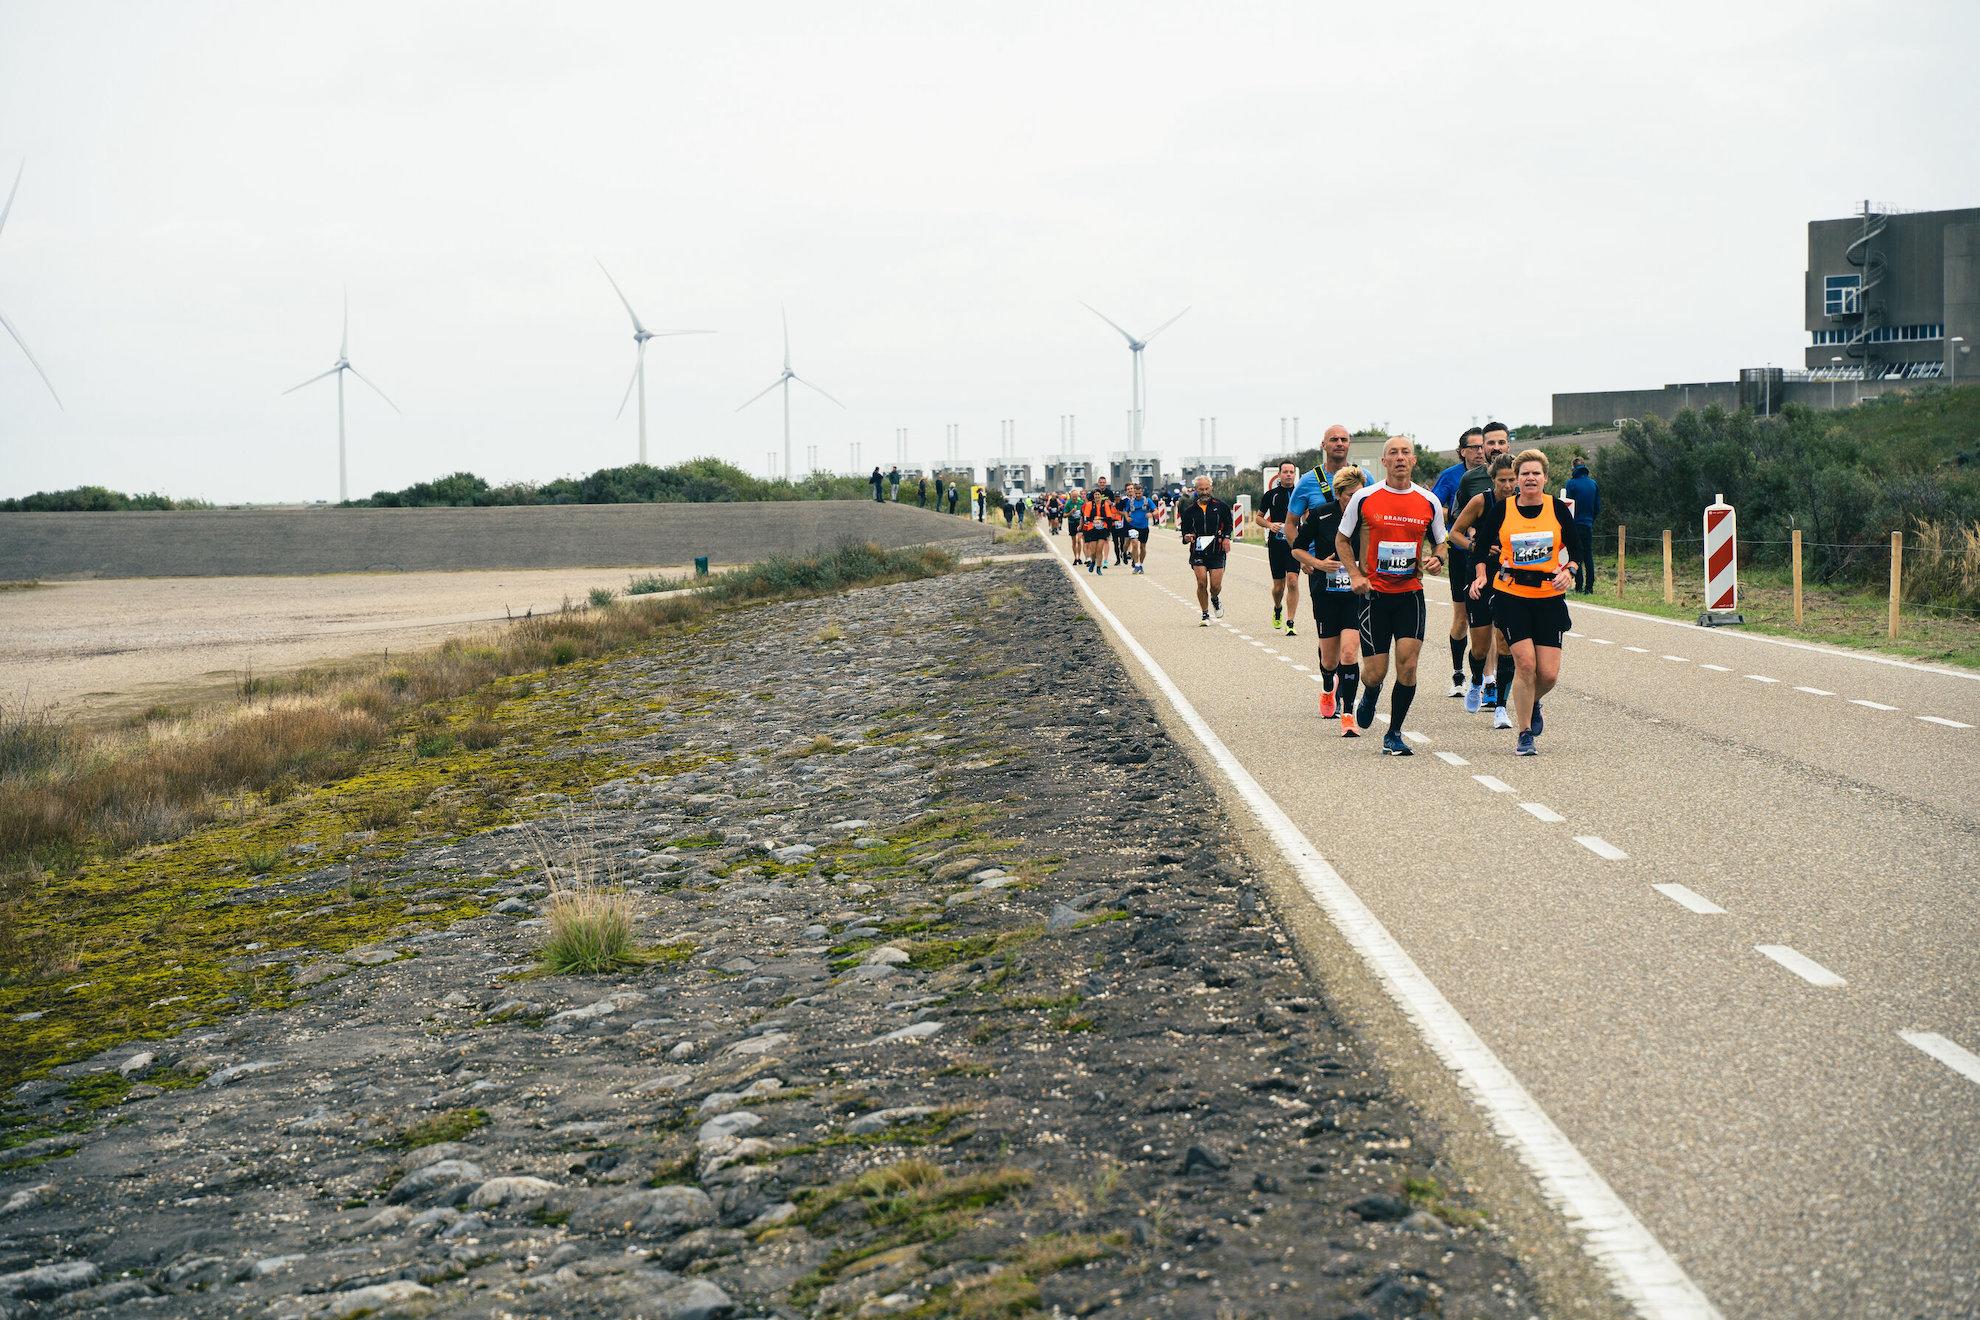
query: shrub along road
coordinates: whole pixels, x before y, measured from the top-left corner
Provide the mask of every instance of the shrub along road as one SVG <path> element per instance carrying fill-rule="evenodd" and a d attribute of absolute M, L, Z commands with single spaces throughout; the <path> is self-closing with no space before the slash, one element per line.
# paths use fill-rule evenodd
<path fill-rule="evenodd" d="M 1396 1095 L 1291 956 L 1213 795 L 1108 654 L 1053 565 L 1012 562 L 941 578 L 710 616 L 619 654 L 565 666 L 493 706 L 506 719 L 544 701 L 568 739 L 528 742 L 557 789 L 532 825 L 397 842 L 364 872 L 366 895 L 401 899 L 407 921 L 445 922 L 464 901 L 477 914 L 349 947 L 231 949 L 267 1005 L 166 1040 L 134 1040 L 16 1089 L 0 1171 L 0 1315 L 134 1307 L 164 1315 L 532 1314 L 561 1316 L 1006 1315 L 1028 1308 L 1120 1316 L 1530 1315 L 1533 1289 L 1444 1157 L 1436 1131 Z M 537 963 L 549 885 L 597 867 L 634 897 L 642 961 L 614 975 L 547 976 Z M 306 906 L 353 902 L 354 876 L 303 851 L 280 859 L 267 883 Z M 1017 609 L 1050 621 L 1047 639 L 1006 622 Z"/>

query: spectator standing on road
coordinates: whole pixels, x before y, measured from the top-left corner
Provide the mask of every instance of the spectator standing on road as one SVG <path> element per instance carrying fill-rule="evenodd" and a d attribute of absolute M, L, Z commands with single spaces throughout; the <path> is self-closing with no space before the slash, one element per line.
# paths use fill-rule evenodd
<path fill-rule="evenodd" d="M 928 480 L 925 474 L 918 478 L 917 485 L 917 506 L 925 509 L 927 505 L 928 487 Z M 939 502 L 939 489 L 938 491 L 938 504 Z"/>
<path fill-rule="evenodd" d="M 956 513 L 956 508 L 959 496 L 960 483 L 951 483 L 948 492 L 948 512 L 952 515 Z"/>
<path fill-rule="evenodd" d="M 980 484 L 972 484 L 972 495 L 976 521 L 984 522 L 988 503 L 986 487 Z"/>
<path fill-rule="evenodd" d="M 1600 508 L 1598 488 L 1585 461 L 1577 460 L 1573 467 L 1573 474 L 1563 487 L 1563 495 L 1571 503 L 1573 511 L 1572 543 L 1570 551 L 1575 567 L 1575 590 L 1580 594 L 1592 594 L 1595 578 L 1593 539 L 1593 525 Z"/>
<path fill-rule="evenodd" d="M 876 465 L 869 477 L 869 482 L 872 488 L 874 501 L 884 503 L 882 495 L 882 488 L 885 482 L 885 478 L 880 468 Z"/>
<path fill-rule="evenodd" d="M 899 468 L 896 464 L 890 468 L 886 475 L 890 490 L 892 502 L 898 502 L 898 494 L 902 478 Z"/>
<path fill-rule="evenodd" d="M 1012 492 L 1005 492 L 1003 503 L 1003 514 L 1007 529 L 1013 525 L 1013 521 L 1019 497 Z"/>
<path fill-rule="evenodd" d="M 940 513 L 943 502 L 945 482 L 938 474 L 934 479 L 934 494 L 936 511 Z"/>

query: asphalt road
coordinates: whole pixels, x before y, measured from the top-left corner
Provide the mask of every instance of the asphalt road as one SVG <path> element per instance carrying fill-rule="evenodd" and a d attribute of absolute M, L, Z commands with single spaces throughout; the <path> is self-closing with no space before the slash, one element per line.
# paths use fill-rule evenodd
<path fill-rule="evenodd" d="M 1173 533 L 1157 533 L 1147 576 L 1075 574 L 1134 639 L 1717 1310 L 1730 1317 L 1953 1316 L 1980 1313 L 1980 845 L 1980 676 L 1573 605 L 1575 623 L 1536 758 L 1515 758 L 1512 737 L 1447 697 L 1449 596 L 1434 580 L 1419 692 L 1407 722 L 1412 758 L 1381 757 L 1376 735 L 1349 741 L 1317 716 L 1315 634 L 1303 602 L 1297 638 L 1273 632 L 1263 549 L 1234 547 L 1219 626 L 1200 628 L 1184 552 Z"/>

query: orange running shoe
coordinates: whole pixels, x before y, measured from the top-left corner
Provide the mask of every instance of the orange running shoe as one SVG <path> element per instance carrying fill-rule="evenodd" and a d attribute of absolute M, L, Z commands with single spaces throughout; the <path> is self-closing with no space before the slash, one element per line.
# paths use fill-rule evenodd
<path fill-rule="evenodd" d="M 1359 736 L 1353 714 L 1343 711 L 1340 716 L 1341 734 L 1342 738 L 1353 738 Z"/>
<path fill-rule="evenodd" d="M 1332 719 L 1336 713 L 1336 695 L 1333 691 L 1324 690 L 1319 693 L 1319 711 L 1321 719 Z"/>

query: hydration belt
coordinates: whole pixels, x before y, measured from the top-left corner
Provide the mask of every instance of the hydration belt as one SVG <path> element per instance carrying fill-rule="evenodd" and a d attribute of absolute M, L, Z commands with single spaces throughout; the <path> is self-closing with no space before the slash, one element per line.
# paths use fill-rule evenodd
<path fill-rule="evenodd" d="M 1503 567 L 1498 571 L 1502 577 L 1517 584 L 1530 587 L 1543 587 L 1549 585 L 1553 576 L 1551 572 Z"/>

